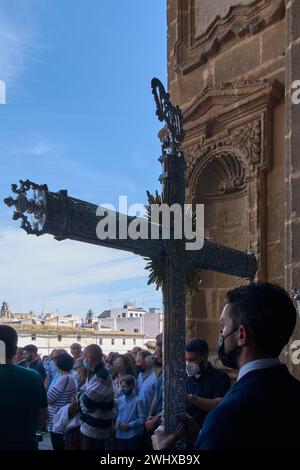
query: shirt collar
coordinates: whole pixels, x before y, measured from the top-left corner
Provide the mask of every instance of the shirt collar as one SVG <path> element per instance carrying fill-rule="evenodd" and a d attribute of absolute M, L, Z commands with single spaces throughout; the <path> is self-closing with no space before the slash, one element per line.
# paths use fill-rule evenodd
<path fill-rule="evenodd" d="M 256 370 L 261 369 L 269 368 L 281 365 L 280 360 L 277 358 L 263 358 L 265 359 L 260 359 L 251 361 L 247 363 L 240 369 L 239 374 L 237 380 L 238 381 L 245 375 L 252 371 Z"/>

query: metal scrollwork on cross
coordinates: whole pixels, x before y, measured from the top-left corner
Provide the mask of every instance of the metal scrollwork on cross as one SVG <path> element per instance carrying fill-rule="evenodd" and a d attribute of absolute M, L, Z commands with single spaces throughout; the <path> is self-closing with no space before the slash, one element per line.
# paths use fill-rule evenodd
<path fill-rule="evenodd" d="M 42 221 L 46 218 L 46 204 L 45 195 L 48 191 L 47 185 L 39 185 L 29 180 L 24 181 L 20 179 L 19 184 L 20 182 L 19 188 L 16 183 L 11 185 L 11 189 L 14 194 L 18 194 L 16 198 L 9 197 L 4 199 L 5 204 L 9 207 L 15 207 L 15 211 L 13 215 L 13 220 L 21 219 L 22 221 L 21 227 L 29 234 L 38 234 L 40 230 Z M 26 193 L 31 190 L 33 191 L 33 198 L 29 199 L 28 198 Z M 26 213 L 32 215 L 32 221 L 30 222 L 25 214 Z"/>
<path fill-rule="evenodd" d="M 156 105 L 156 114 L 161 122 L 165 122 L 168 132 L 168 140 L 171 145 L 177 148 L 184 139 L 184 134 L 182 122 L 182 115 L 181 111 L 179 107 L 172 104 L 170 100 L 170 96 L 159 79 L 153 78 L 151 82 L 152 92 L 153 93 Z"/>

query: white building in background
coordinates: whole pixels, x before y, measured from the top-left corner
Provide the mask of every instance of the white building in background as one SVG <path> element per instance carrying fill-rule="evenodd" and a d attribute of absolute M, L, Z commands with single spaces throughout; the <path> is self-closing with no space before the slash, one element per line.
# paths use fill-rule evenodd
<path fill-rule="evenodd" d="M 143 334 L 147 340 L 154 340 L 157 335 L 162 332 L 163 317 L 160 308 L 151 308 L 147 311 L 140 307 L 136 307 L 131 304 L 124 304 L 122 308 L 115 308 L 103 311 L 98 317 L 97 329 L 111 328 L 115 331 L 124 332 L 124 331 L 136 334 Z"/>
<path fill-rule="evenodd" d="M 49 313 L 51 314 L 46 314 L 41 317 L 38 318 L 38 323 L 51 326 L 69 326 L 75 328 L 75 327 L 79 327 L 81 323 L 81 321 L 78 315 L 69 314 L 64 316 L 61 316 L 57 314 Z"/>
<path fill-rule="evenodd" d="M 107 330 L 103 331 L 95 331 L 94 329 L 80 328 L 75 329 L 66 327 L 51 327 L 42 325 L 26 326 L 28 325 L 12 325 L 18 333 L 18 346 L 23 347 L 28 344 L 32 344 L 36 345 L 41 356 L 50 354 L 53 349 L 60 348 L 66 349 L 69 353 L 71 344 L 75 342 L 80 343 L 83 348 L 90 344 L 97 344 L 101 347 L 103 352 L 107 354 L 112 351 L 121 353 L 125 353 L 136 345 L 144 349 L 146 343 L 144 335 L 131 333 Z"/>
<path fill-rule="evenodd" d="M 0 312 L 0 323 L 9 324 L 17 330 L 19 338 L 18 346 L 23 347 L 28 344 L 35 344 L 38 348 L 40 356 L 47 355 L 55 348 L 63 348 L 69 351 L 70 345 L 75 342 L 80 343 L 83 348 L 92 343 L 100 345 L 105 355 L 112 351 L 124 353 L 136 346 L 147 348 L 149 344 L 154 342 L 156 337 L 162 330 L 162 314 L 159 308 L 150 308 L 148 312 L 144 308 L 136 307 L 132 304 L 124 304 L 122 308 L 116 308 L 102 312 L 92 325 L 83 324 L 79 316 L 70 314 L 62 316 L 57 313 L 48 313 L 37 316 L 33 312 L 25 313 L 12 313 L 7 303 L 3 302 Z"/>

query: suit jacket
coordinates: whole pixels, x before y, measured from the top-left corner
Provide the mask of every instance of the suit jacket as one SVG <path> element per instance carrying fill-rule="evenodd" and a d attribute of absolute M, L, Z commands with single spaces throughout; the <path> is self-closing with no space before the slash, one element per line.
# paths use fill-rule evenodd
<path fill-rule="evenodd" d="M 300 417 L 300 382 L 291 375 L 284 364 L 270 368 L 250 371 L 231 387 L 220 404 L 207 415 L 197 440 L 195 450 L 236 450 L 259 449 L 264 450 L 277 449 L 300 449 L 299 433 Z"/>

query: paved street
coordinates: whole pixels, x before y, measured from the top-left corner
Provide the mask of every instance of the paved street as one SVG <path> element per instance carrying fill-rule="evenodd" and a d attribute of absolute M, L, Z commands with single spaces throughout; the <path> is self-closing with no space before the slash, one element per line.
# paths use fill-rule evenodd
<path fill-rule="evenodd" d="M 39 443 L 39 450 L 53 450 L 52 447 L 51 442 L 50 435 L 48 432 L 43 434 L 43 441 Z"/>

